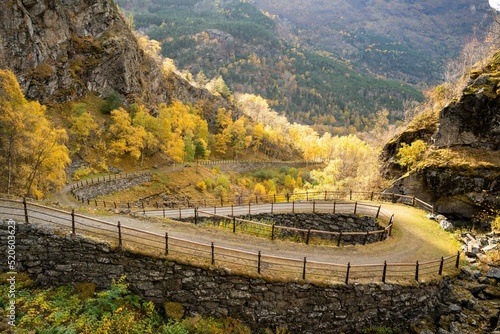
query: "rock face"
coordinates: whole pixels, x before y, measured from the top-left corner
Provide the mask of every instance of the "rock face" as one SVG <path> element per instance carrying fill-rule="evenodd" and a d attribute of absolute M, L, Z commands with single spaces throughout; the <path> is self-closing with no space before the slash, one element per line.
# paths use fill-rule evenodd
<path fill-rule="evenodd" d="M 92 92 L 104 98 L 114 91 L 120 94 L 124 102 L 141 102 L 151 107 L 162 102 L 170 102 L 173 98 L 186 102 L 196 103 L 200 101 L 207 107 L 215 112 L 220 107 L 229 107 L 228 102 L 222 98 L 214 96 L 205 90 L 196 88 L 174 74 L 166 75 L 161 71 L 155 61 L 140 49 L 135 37 L 114 3 L 109 0 L 77 0 L 73 1 L 35 0 L 6 0 L 0 6 L 0 67 L 13 70 L 27 98 L 43 102 L 71 100 Z"/>
<path fill-rule="evenodd" d="M 402 143 L 410 144 L 417 139 L 424 140 L 434 150 L 450 150 L 464 157 L 467 163 L 454 164 L 451 159 L 442 158 L 439 164 L 427 161 L 414 171 L 398 179 L 391 190 L 398 193 L 415 195 L 423 200 L 434 203 L 437 211 L 446 215 L 470 219 L 486 208 L 500 208 L 500 202 L 500 77 L 500 53 L 497 53 L 485 67 L 471 73 L 469 82 L 458 99 L 450 103 L 440 111 L 438 121 L 433 124 L 428 122 L 422 129 L 412 129 L 404 132 L 387 144 L 381 157 L 385 164 L 383 173 L 390 177 L 397 177 L 405 172 L 393 161 Z M 478 165 L 477 161 L 488 161 Z"/>
<path fill-rule="evenodd" d="M 472 72 L 470 81 L 459 100 L 450 104 L 443 109 L 440 114 L 438 130 L 434 137 L 436 147 L 464 146 L 489 150 L 498 152 L 500 148 L 500 88 L 499 84 L 500 80 L 500 62 L 500 54 L 497 54 L 493 62 L 482 72 Z"/>

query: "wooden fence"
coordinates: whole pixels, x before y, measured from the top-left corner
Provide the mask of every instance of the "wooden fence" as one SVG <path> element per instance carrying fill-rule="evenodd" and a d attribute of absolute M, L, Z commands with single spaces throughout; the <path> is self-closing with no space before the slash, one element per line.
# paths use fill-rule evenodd
<path fill-rule="evenodd" d="M 114 174 L 105 175 L 94 178 L 82 180 L 71 185 L 71 191 L 74 196 L 74 191 L 80 188 L 83 188 L 89 186 L 96 185 L 100 183 L 113 181 L 122 179 L 126 179 L 133 178 L 145 175 L 152 175 L 148 172 L 142 172 L 128 173 L 124 173 Z"/>
<path fill-rule="evenodd" d="M 289 203 L 305 201 L 324 200 L 322 201 L 349 200 L 389 201 L 394 203 L 398 202 L 423 209 L 434 214 L 434 206 L 419 199 L 414 196 L 380 192 L 354 191 L 350 191 L 331 191 L 290 193 L 267 195 L 257 195 L 245 197 L 222 198 L 218 199 L 191 200 L 187 198 L 183 200 L 175 202 L 152 201 L 152 200 L 125 203 L 121 202 L 90 199 L 84 199 L 78 196 L 75 196 L 78 201 L 84 204 L 91 206 L 107 208 L 119 208 L 140 209 L 144 210 L 149 209 L 158 209 L 165 208 L 170 209 L 175 208 L 180 209 L 184 208 L 207 207 L 226 207 L 270 203 Z M 92 181 L 88 181 L 90 185 Z"/>
<path fill-rule="evenodd" d="M 305 243 L 309 244 L 310 240 L 317 237 L 321 243 L 326 240 L 337 243 L 338 247 L 342 242 L 349 241 L 351 243 L 366 244 L 370 239 L 372 241 L 377 240 L 381 241 L 392 235 L 394 216 L 389 212 L 380 206 L 372 205 L 365 203 L 335 202 L 317 202 L 314 200 L 311 202 L 300 203 L 296 210 L 293 202 L 290 211 L 290 205 L 286 206 L 272 203 L 265 206 L 264 211 L 260 205 L 257 210 L 252 211 L 252 206 L 248 206 L 248 211 L 243 207 L 236 208 L 232 206 L 230 210 L 226 210 L 226 215 L 217 214 L 217 208 L 213 207 L 213 212 L 196 208 L 190 212 L 180 212 L 180 219 L 190 218 L 196 225 L 203 221 L 204 217 L 214 218 L 218 219 L 217 226 L 232 230 L 233 233 L 240 232 L 261 237 L 267 237 L 273 240 L 282 236 L 286 236 L 286 239 Z M 292 212 L 333 213 L 331 214 L 347 213 L 357 214 L 362 213 L 372 216 L 386 226 L 382 229 L 373 231 L 357 232 L 346 230 L 336 232 L 312 229 L 304 229 L 282 226 L 274 224 L 267 224 L 246 219 L 237 218 L 237 216 L 250 216 L 261 212 L 275 213 Z M 174 219 L 178 219 L 177 210 L 174 212 L 175 218 L 164 210 L 161 212 L 156 211 L 157 215 L 169 216 Z M 154 215 L 154 211 L 146 213 L 150 216 Z"/>
<path fill-rule="evenodd" d="M 167 234 L 155 233 L 124 225 L 119 222 L 115 224 L 94 218 L 33 203 L 23 201 L 0 199 L 0 213 L 3 218 L 21 219 L 28 223 L 47 224 L 73 235 L 79 234 L 100 239 L 118 247 L 141 253 L 199 266 L 211 266 L 232 268 L 233 272 L 238 272 L 287 281 L 297 279 L 335 283 L 342 282 L 347 284 L 354 281 L 361 282 L 396 282 L 410 280 L 432 279 L 454 271 L 459 267 L 460 253 L 435 260 L 411 263 L 390 263 L 362 265 L 340 264 L 322 262 L 309 260 L 305 257 L 297 259 L 267 255 L 260 251 L 251 252 L 219 246 L 214 243 L 201 243 L 170 236 Z"/>

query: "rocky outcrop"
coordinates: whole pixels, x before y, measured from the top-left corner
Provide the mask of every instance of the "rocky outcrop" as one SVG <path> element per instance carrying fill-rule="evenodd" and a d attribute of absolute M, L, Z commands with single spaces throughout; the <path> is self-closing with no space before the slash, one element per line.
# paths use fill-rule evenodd
<path fill-rule="evenodd" d="M 124 96 L 136 95 L 141 96 L 146 84 L 160 86 L 161 75 L 148 75 L 155 67 L 154 63 L 139 50 L 135 39 L 115 5 L 108 1 L 97 0 L 63 3 L 58 1 L 40 0 L 16 0 L 3 3 L 0 24 L 2 28 L 2 46 L 0 54 L 0 64 L 14 71 L 28 98 L 45 102 L 53 98 L 60 100 L 76 98 L 89 91 L 105 94 L 115 90 Z"/>
<path fill-rule="evenodd" d="M 439 119 L 439 128 L 434 137 L 436 147 L 464 146 L 478 148 L 494 151 L 500 151 L 500 54 L 497 54 L 490 65 L 485 68 L 482 72 L 477 71 L 472 73 L 470 81 L 459 100 L 448 105 L 441 111 Z"/>
<path fill-rule="evenodd" d="M 395 181 L 392 188 L 388 191 L 403 194 L 412 194 L 426 202 L 433 203 L 436 211 L 445 215 L 451 218 L 460 218 L 471 219 L 485 208 L 499 207 L 500 181 L 500 167 L 470 169 L 433 166 L 435 167 L 428 167 L 410 174 Z"/>
<path fill-rule="evenodd" d="M 386 145 L 381 157 L 384 163 L 384 176 L 395 178 L 405 172 L 395 162 L 395 157 L 402 143 L 410 144 L 419 138 L 429 144 L 431 153 L 426 161 L 422 161 L 415 170 L 397 179 L 390 190 L 402 194 L 410 194 L 435 204 L 435 210 L 450 217 L 473 218 L 481 211 L 500 207 L 500 117 L 500 52 L 490 60 L 488 65 L 471 73 L 469 82 L 458 99 L 450 103 L 440 111 L 438 120 L 433 123 L 431 117 L 422 127 L 405 131 Z M 436 160 L 438 154 L 443 155 Z"/>
<path fill-rule="evenodd" d="M 499 319 L 500 311 L 499 303 L 500 297 L 500 273 L 498 257 L 498 247 L 500 240 L 499 235 L 495 233 L 490 233 L 486 235 L 475 235 L 471 233 L 464 233 L 459 236 L 463 244 L 462 249 L 465 254 L 466 265 L 462 269 L 460 275 L 441 291 L 441 300 L 433 315 L 422 321 L 414 327 L 412 333 L 438 333 L 442 334 L 453 333 L 500 333 L 500 323 Z"/>
<path fill-rule="evenodd" d="M 45 103 L 54 101 L 58 102 L 75 99 L 91 92 L 103 98 L 113 92 L 119 93 L 123 103 L 132 102 L 140 102 L 152 107 L 162 102 L 169 102 L 174 99 L 192 103 L 201 103 L 209 115 L 221 107 L 230 107 L 229 103 L 220 96 L 215 96 L 203 89 L 195 88 L 186 81 L 174 74 L 166 75 L 160 69 L 157 63 L 140 49 L 134 35 L 114 3 L 110 0 L 66 1 L 42 0 L 7 0 L 0 5 L 0 67 L 11 69 L 16 75 L 27 98 Z"/>

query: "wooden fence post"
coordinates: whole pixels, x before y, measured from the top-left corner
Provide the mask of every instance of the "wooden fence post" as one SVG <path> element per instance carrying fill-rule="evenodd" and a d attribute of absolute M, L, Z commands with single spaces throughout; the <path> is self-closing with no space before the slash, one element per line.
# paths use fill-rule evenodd
<path fill-rule="evenodd" d="M 272 242 L 274 240 L 275 232 L 275 225 L 273 222 L 271 229 L 271 238 Z"/>
<path fill-rule="evenodd" d="M 302 279 L 305 280 L 306 276 L 306 265 L 307 261 L 306 257 L 304 257 L 303 266 Z"/>
<path fill-rule="evenodd" d="M 121 227 L 121 223 L 119 220 L 117 225 L 118 229 L 118 239 L 119 247 L 122 248 L 123 248 L 122 239 Z"/>
<path fill-rule="evenodd" d="M 75 223 L 75 212 L 73 208 L 71 213 L 72 223 L 72 235 L 74 236 L 76 234 Z"/>
<path fill-rule="evenodd" d="M 379 205 L 376 215 L 376 217 L 374 218 L 378 219 L 379 217 L 379 216 L 381 209 L 381 205 Z"/>
<path fill-rule="evenodd" d="M 345 284 L 347 285 L 349 280 L 350 268 L 351 266 L 349 261 L 348 263 L 346 273 Z"/>
<path fill-rule="evenodd" d="M 349 195 L 349 200 L 352 200 L 352 190 L 350 190 Z"/>
<path fill-rule="evenodd" d="M 196 226 L 198 222 L 198 210 L 195 206 L 194 211 L 194 213 L 195 217 L 193 218 L 195 218 L 194 222 Z"/>
<path fill-rule="evenodd" d="M 233 233 L 236 233 L 236 218 L 237 217 L 233 216 L 233 225 L 232 227 Z"/>
<path fill-rule="evenodd" d="M 387 265 L 387 261 L 384 261 L 384 266 L 383 271 L 382 282 L 385 283 L 386 281 Z"/>
<path fill-rule="evenodd" d="M 211 264 L 214 265 L 215 265 L 215 247 L 213 241 L 211 244 Z"/>
<path fill-rule="evenodd" d="M 169 252 L 169 243 L 168 232 L 166 232 L 165 235 L 165 255 L 168 256 Z"/>
<path fill-rule="evenodd" d="M 315 213 L 315 201 L 313 198 L 313 213 Z"/>
<path fill-rule="evenodd" d="M 306 239 L 305 242 L 307 246 L 309 243 L 310 238 L 311 228 L 309 228 L 306 235 Z"/>
<path fill-rule="evenodd" d="M 336 210 L 336 203 L 334 199 L 333 206 L 333 214 L 335 214 Z"/>
<path fill-rule="evenodd" d="M 393 236 L 392 235 L 393 223 L 391 220 L 389 227 L 389 237 Z"/>
<path fill-rule="evenodd" d="M 358 203 L 356 200 L 354 207 L 354 216 L 357 212 L 357 207 Z"/>
<path fill-rule="evenodd" d="M 342 237 L 342 232 L 341 230 L 339 234 L 337 246 L 340 246 L 341 241 Z"/>
<path fill-rule="evenodd" d="M 295 213 L 295 200 L 293 200 L 292 205 L 292 213 Z"/>
<path fill-rule="evenodd" d="M 441 257 L 440 265 L 438 274 L 441 276 L 442 274 L 444 263 L 444 257 Z"/>
<path fill-rule="evenodd" d="M 419 277 L 419 263 L 420 262 L 416 261 L 416 266 L 415 275 L 415 279 L 418 283 Z"/>
<path fill-rule="evenodd" d="M 384 270 L 382 272 L 382 283 L 385 283 L 385 280 L 387 276 L 387 261 L 384 261 Z"/>
<path fill-rule="evenodd" d="M 27 204 L 26 197 L 23 197 L 23 204 L 25 219 L 26 224 L 29 224 L 29 220 Z"/>
<path fill-rule="evenodd" d="M 456 262 L 455 267 L 458 268 L 459 268 L 460 251 L 458 251 L 457 254 Z"/>
<path fill-rule="evenodd" d="M 258 251 L 258 267 L 257 269 L 259 275 L 261 272 L 261 251 Z"/>

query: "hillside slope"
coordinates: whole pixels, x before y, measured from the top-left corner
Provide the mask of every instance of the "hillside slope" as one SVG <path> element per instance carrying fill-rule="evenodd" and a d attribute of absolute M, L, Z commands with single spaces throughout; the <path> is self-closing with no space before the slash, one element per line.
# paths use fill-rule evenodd
<path fill-rule="evenodd" d="M 153 1 L 117 0 L 121 7 L 133 14 L 136 27 L 147 33 L 150 38 L 161 42 L 163 55 L 174 60 L 179 69 L 191 73 L 186 75 L 201 86 L 214 77 L 221 76 L 233 92 L 260 95 L 266 99 L 275 111 L 286 114 L 290 120 L 306 124 L 320 124 L 339 134 L 346 134 L 349 127 L 354 131 L 370 128 L 375 112 L 385 108 L 389 110 L 391 121 L 402 118 L 403 100 L 422 100 L 422 94 L 415 88 L 399 82 L 374 76 L 343 59 L 330 53 L 308 50 L 295 43 L 280 38 L 276 23 L 250 3 L 237 0 L 220 2 L 195 0 L 181 3 L 175 0 Z"/>
<path fill-rule="evenodd" d="M 436 83 L 441 80 L 442 68 L 447 60 L 456 58 L 465 41 L 475 35 L 480 38 L 484 35 L 485 27 L 491 19 L 487 1 L 479 3 L 474 0 L 431 0 L 420 1 L 408 0 L 357 0 L 353 1 L 335 0 L 330 1 L 318 0 L 286 0 L 253 0 L 260 9 L 276 16 L 281 28 L 281 35 L 285 38 L 299 41 L 316 49 L 328 51 L 349 60 L 357 66 L 373 73 L 413 83 L 423 82 Z"/>
<path fill-rule="evenodd" d="M 91 92 L 103 98 L 114 92 L 118 92 L 124 104 L 135 102 L 152 106 L 175 99 L 193 103 L 199 102 L 215 113 L 218 107 L 230 107 L 229 103 L 221 97 L 214 96 L 205 90 L 193 87 L 188 82 L 173 74 L 165 75 L 153 59 L 144 53 L 139 47 L 135 37 L 114 3 L 108 0 L 72 1 L 70 4 L 45 0 L 37 1 L 27 0 L 3 1 L 0 7 L 0 67 L 14 71 L 27 98 L 45 103 L 74 100 Z"/>
<path fill-rule="evenodd" d="M 382 157 L 385 162 L 385 173 L 395 178 L 405 172 L 398 164 L 398 153 L 402 146 L 411 144 L 420 139 L 427 143 L 429 148 L 416 165 L 414 169 L 396 181 L 393 190 L 403 193 L 415 195 L 436 204 L 436 210 L 442 213 L 468 218 L 477 218 L 481 212 L 488 214 L 498 214 L 500 209 L 500 52 L 497 52 L 483 67 L 475 69 L 470 73 L 468 82 L 460 95 L 439 111 L 437 118 L 429 111 L 426 122 L 416 122 L 385 146 Z M 425 114 L 419 118 L 424 119 Z"/>

